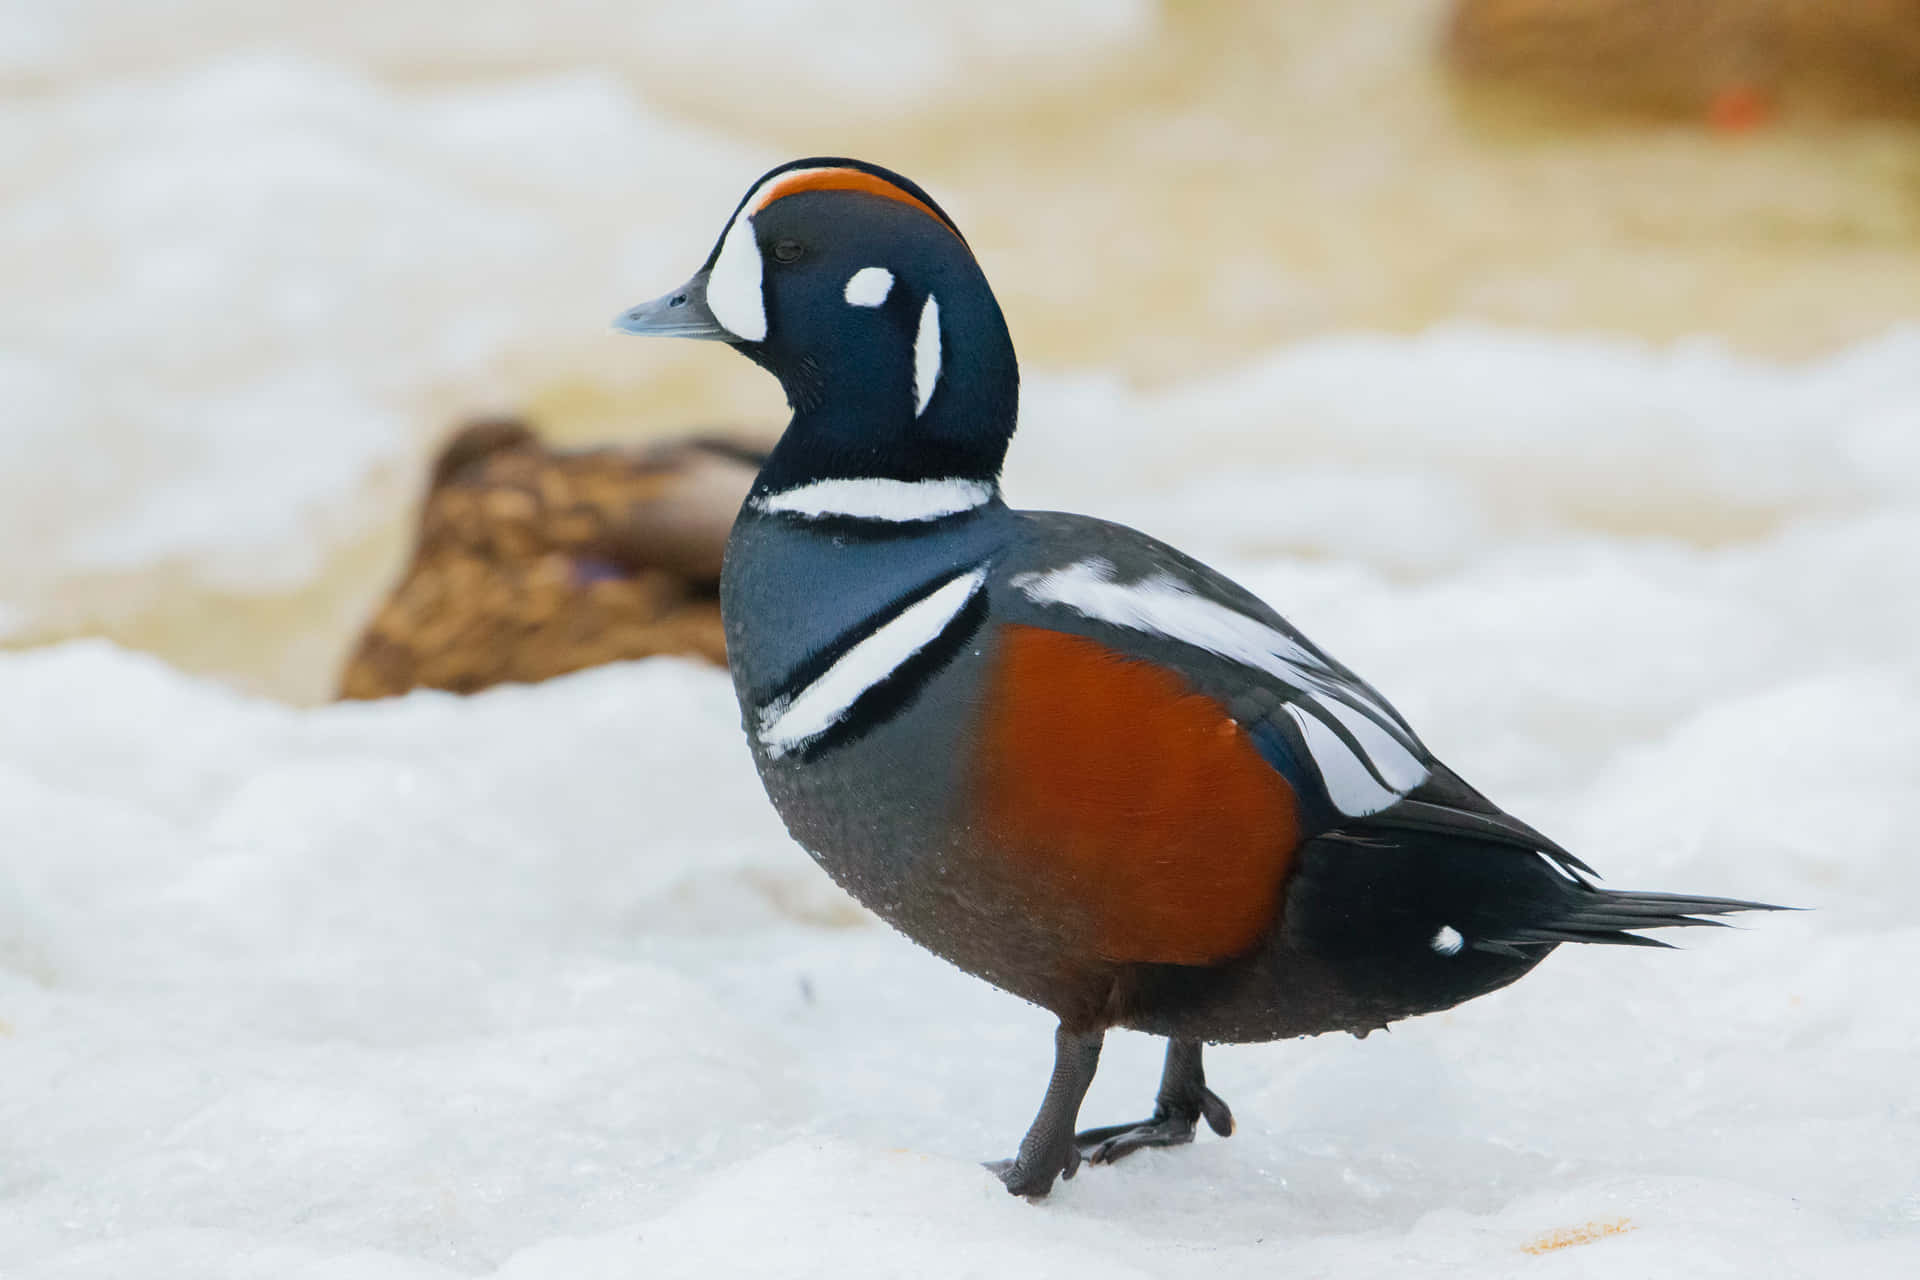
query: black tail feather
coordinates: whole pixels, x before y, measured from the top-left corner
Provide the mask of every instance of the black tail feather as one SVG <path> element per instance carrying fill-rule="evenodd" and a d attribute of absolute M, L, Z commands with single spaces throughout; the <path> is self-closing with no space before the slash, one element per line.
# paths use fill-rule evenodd
<path fill-rule="evenodd" d="M 1792 909 L 1754 901 L 1658 893 L 1625 893 L 1605 890 L 1584 881 L 1566 886 L 1570 892 L 1550 915 L 1514 924 L 1476 943 L 1499 950 L 1505 947 L 1555 944 L 1564 942 L 1671 948 L 1672 944 L 1640 935 L 1639 930 L 1687 927 L 1725 927 L 1727 922 L 1716 917 L 1747 911 L 1775 911 Z"/>
<path fill-rule="evenodd" d="M 1460 829 L 1448 832 L 1369 821 L 1311 841 L 1299 855 L 1288 887 L 1282 955 L 1308 955 L 1334 975 L 1343 996 L 1364 1012 L 1353 1025 L 1375 1025 L 1457 1004 L 1513 982 L 1563 942 L 1664 949 L 1671 944 L 1646 934 L 1669 929 L 1722 926 L 1723 918 L 1740 912 L 1781 910 L 1768 903 L 1686 894 L 1618 892 L 1601 887 L 1566 858 Z"/>

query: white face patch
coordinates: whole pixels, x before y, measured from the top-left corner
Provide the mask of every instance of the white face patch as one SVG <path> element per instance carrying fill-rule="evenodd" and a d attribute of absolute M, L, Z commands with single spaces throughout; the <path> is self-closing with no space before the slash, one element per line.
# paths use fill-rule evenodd
<path fill-rule="evenodd" d="M 1458 954 L 1464 945 L 1463 936 L 1451 926 L 1443 925 L 1434 935 L 1430 942 L 1431 949 L 1439 955 L 1450 956 Z"/>
<path fill-rule="evenodd" d="M 894 281 L 893 273 L 883 267 L 872 266 L 861 269 L 848 278 L 843 296 L 849 305 L 861 307 L 879 307 L 889 295 Z"/>
<path fill-rule="evenodd" d="M 821 167 L 783 170 L 768 177 L 750 193 L 726 231 L 708 281 L 707 304 L 715 319 L 736 336 L 747 341 L 764 341 L 768 331 L 763 288 L 763 263 L 751 223 L 771 189 L 827 170 Z"/>
<path fill-rule="evenodd" d="M 1382 811 L 1431 775 L 1417 741 L 1401 719 L 1370 692 L 1341 676 L 1316 654 L 1275 628 L 1229 605 L 1205 597 L 1168 572 L 1134 583 L 1117 583 L 1112 563 L 1092 558 L 1063 569 L 1015 575 L 1011 584 L 1037 603 L 1062 605 L 1092 619 L 1182 642 L 1269 673 L 1309 698 L 1317 711 L 1287 705 L 1335 805 L 1350 817 Z M 1317 713 L 1323 713 L 1350 733 L 1361 748 L 1358 754 Z"/>
<path fill-rule="evenodd" d="M 927 298 L 920 316 L 914 350 L 914 385 L 916 400 L 915 417 L 920 416 L 925 410 L 933 394 L 941 373 L 942 351 L 938 306 L 936 298 L 930 294 Z"/>
<path fill-rule="evenodd" d="M 955 578 L 895 616 L 849 650 L 822 675 L 794 695 L 774 700 L 759 711 L 757 735 L 773 759 L 799 748 L 843 719 L 858 699 L 944 633 L 986 581 L 987 570 L 976 569 Z"/>
<path fill-rule="evenodd" d="M 763 263 L 750 217 L 743 211 L 727 230 L 718 256 L 709 274 L 706 297 L 709 310 L 720 324 L 741 339 L 755 342 L 765 340 L 768 329 L 763 290 Z"/>
<path fill-rule="evenodd" d="M 997 492 L 993 483 L 966 479 L 944 479 L 912 482 L 875 478 L 823 480 L 755 498 L 752 505 L 763 512 L 795 515 L 811 519 L 838 517 L 896 522 L 928 521 L 967 511 L 987 503 Z"/>

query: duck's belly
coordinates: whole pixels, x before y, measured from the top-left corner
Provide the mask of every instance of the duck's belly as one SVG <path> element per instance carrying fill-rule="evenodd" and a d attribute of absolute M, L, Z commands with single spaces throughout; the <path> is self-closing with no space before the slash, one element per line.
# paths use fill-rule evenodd
<path fill-rule="evenodd" d="M 1461 957 L 1445 983 L 1426 982 L 1413 956 L 1403 974 L 1386 947 L 1347 945 L 1348 934 L 1368 935 L 1370 917 L 1403 915 L 1400 904 L 1353 893 L 1318 870 L 1341 852 L 1313 846 L 1302 852 L 1302 889 L 1247 952 L 1215 963 L 1194 965 L 1116 960 L 1102 953 L 1100 923 L 1076 912 L 1071 903 L 1006 873 L 1011 864 L 991 833 L 953 812 L 954 796 L 964 794 L 966 760 L 927 747 L 908 717 L 843 750 L 802 763 L 758 757 L 768 793 L 792 835 L 841 886 L 911 940 L 977 976 L 1081 1026 L 1124 1026 L 1155 1034 L 1215 1042 L 1247 1042 L 1347 1031 L 1362 1034 L 1403 1018 L 1451 1006 L 1514 980 L 1539 960 L 1477 954 Z"/>

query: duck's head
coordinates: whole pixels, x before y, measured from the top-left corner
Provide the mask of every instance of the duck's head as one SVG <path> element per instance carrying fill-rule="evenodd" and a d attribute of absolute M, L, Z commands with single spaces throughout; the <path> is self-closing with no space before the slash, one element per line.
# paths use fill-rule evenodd
<path fill-rule="evenodd" d="M 730 344 L 778 376 L 795 416 L 761 476 L 762 490 L 835 479 L 996 481 L 1016 419 L 1018 368 L 1004 319 L 977 262 L 954 223 L 921 188 L 896 173 L 855 160 L 814 157 L 782 165 L 757 181 L 734 211 L 705 264 L 681 287 L 621 314 L 614 325 L 628 333 L 720 340 Z"/>

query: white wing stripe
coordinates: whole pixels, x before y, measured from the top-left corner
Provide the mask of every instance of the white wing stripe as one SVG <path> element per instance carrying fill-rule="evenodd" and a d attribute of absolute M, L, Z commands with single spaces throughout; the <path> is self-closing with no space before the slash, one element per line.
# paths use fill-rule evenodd
<path fill-rule="evenodd" d="M 1128 628 L 1160 634 L 1260 668 L 1293 682 L 1302 670 L 1328 672 L 1318 658 L 1290 638 L 1243 613 L 1200 596 L 1166 573 L 1135 583 L 1123 584 L 1113 581 L 1113 566 L 1102 559 L 1079 562 L 1065 569 L 1017 575 L 1011 583 L 1037 603 L 1060 603 L 1087 616 Z"/>
<path fill-rule="evenodd" d="M 1293 704 L 1285 704 L 1283 709 L 1299 727 L 1313 762 L 1320 774 L 1330 799 L 1340 811 L 1350 817 L 1363 817 L 1387 808 L 1400 799 L 1400 794 L 1383 786 L 1338 735 L 1316 717 Z"/>
<path fill-rule="evenodd" d="M 1372 710 L 1380 719 L 1385 721 L 1384 731 L 1400 741 L 1406 748 L 1413 749 L 1418 747 L 1410 726 L 1391 708 L 1380 701 L 1367 690 L 1337 676 L 1323 667 L 1320 671 L 1301 671 L 1301 678 L 1309 684 L 1316 693 L 1323 693 L 1350 706 Z"/>
<path fill-rule="evenodd" d="M 1425 782 L 1430 771 L 1397 739 L 1384 730 L 1377 722 L 1337 698 L 1316 696 L 1314 701 L 1342 724 L 1355 739 L 1382 780 L 1402 795 Z"/>
<path fill-rule="evenodd" d="M 851 648 L 824 673 L 793 696 L 777 698 L 759 711 L 758 736 L 772 757 L 779 758 L 838 723 L 860 698 L 946 631 L 985 582 L 987 570 L 978 569 L 951 580 L 886 623 Z"/>

